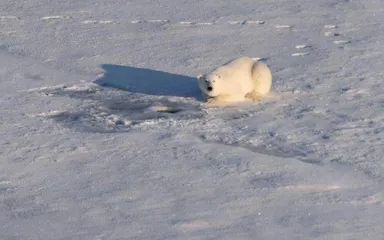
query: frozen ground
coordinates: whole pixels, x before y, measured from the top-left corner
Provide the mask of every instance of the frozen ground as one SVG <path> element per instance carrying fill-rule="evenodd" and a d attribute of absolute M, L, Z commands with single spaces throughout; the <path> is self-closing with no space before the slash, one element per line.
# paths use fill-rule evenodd
<path fill-rule="evenodd" d="M 384 104 L 383 79 L 384 3 L 380 0 L 268 1 L 158 0 L 110 1 L 1 0 L 0 8 L 0 239 L 50 239 L 170 239 L 382 239 L 384 235 Z M 200 101 L 194 77 L 241 54 L 261 58 L 271 67 L 274 77 L 273 93 L 260 103 L 232 108 L 207 108 Z M 168 106 L 175 110 L 171 113 L 154 111 L 153 106 Z"/>

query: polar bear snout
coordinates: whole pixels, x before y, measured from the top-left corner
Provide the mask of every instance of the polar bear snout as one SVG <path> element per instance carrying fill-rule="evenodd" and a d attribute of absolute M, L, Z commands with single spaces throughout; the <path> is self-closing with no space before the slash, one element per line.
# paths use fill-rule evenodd
<path fill-rule="evenodd" d="M 209 81 L 206 81 L 206 91 L 210 93 L 211 94 L 214 89 L 213 83 Z"/>
<path fill-rule="evenodd" d="M 213 89 L 212 82 L 207 79 L 204 79 L 205 87 L 208 92 L 211 92 Z"/>
<path fill-rule="evenodd" d="M 206 87 L 208 91 L 212 91 L 213 89 L 211 82 L 209 80 L 205 79 L 205 81 Z"/>

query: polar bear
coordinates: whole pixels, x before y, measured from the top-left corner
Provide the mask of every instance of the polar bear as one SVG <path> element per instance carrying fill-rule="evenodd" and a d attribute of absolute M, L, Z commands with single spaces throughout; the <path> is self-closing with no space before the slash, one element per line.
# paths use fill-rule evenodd
<path fill-rule="evenodd" d="M 270 70 L 267 65 L 246 56 L 237 58 L 215 69 L 211 72 L 209 74 L 197 76 L 198 81 L 198 85 L 202 93 L 204 100 L 210 105 L 224 105 L 229 103 L 240 102 L 248 100 L 256 101 L 270 92 L 272 81 L 272 75 Z"/>

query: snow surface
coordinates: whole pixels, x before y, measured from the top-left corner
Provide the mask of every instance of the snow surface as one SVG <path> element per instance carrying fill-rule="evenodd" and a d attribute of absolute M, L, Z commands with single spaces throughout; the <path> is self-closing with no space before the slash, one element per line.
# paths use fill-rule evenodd
<path fill-rule="evenodd" d="M 101 1 L 82 0 L 1 0 L 0 5 L 0 154 L 0 239 L 313 239 L 384 239 L 384 107 L 383 76 L 384 4 L 382 0 L 265 1 L 163 0 Z M 240 55 L 259 58 L 270 66 L 274 76 L 273 91 L 269 97 L 258 103 L 224 108 L 207 108 L 201 101 L 194 77 Z"/>

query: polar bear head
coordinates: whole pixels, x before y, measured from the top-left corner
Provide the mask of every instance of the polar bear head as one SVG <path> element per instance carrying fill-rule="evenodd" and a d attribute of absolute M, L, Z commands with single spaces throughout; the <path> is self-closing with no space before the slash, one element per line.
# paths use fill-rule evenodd
<path fill-rule="evenodd" d="M 215 71 L 211 73 L 206 75 L 201 75 L 197 76 L 198 84 L 200 90 L 208 96 L 211 97 L 215 97 L 223 93 L 223 76 L 219 72 Z"/>

